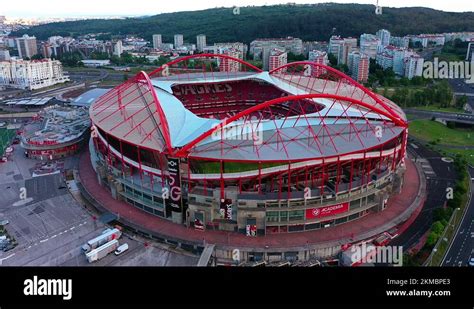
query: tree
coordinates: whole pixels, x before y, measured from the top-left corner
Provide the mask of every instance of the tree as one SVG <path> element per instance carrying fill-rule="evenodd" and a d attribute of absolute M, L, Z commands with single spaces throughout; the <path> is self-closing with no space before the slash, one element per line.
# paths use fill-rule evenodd
<path fill-rule="evenodd" d="M 59 60 L 66 66 L 68 66 L 73 67 L 82 65 L 82 62 L 79 61 L 83 60 L 83 58 L 81 54 L 78 52 L 69 52 L 62 54 Z"/>
<path fill-rule="evenodd" d="M 293 62 L 302 61 L 306 60 L 306 58 L 303 54 L 297 55 L 291 52 L 288 52 L 287 57 L 287 62 L 289 63 Z"/>
<path fill-rule="evenodd" d="M 32 60 L 39 60 L 44 59 L 44 56 L 40 54 L 36 54 L 32 56 L 31 59 Z"/>
<path fill-rule="evenodd" d="M 456 99 L 456 107 L 459 108 L 463 108 L 464 106 L 468 101 L 468 97 L 466 95 L 462 95 L 464 96 L 458 97 Z"/>
<path fill-rule="evenodd" d="M 328 56 L 328 60 L 330 65 L 334 67 L 337 65 L 337 59 L 334 54 L 329 53 Z"/>

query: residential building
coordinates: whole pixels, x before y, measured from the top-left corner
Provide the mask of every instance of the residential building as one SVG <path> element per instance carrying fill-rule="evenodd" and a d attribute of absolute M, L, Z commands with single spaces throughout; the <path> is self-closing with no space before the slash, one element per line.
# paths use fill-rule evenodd
<path fill-rule="evenodd" d="M 162 45 L 162 35 L 160 34 L 155 34 L 152 36 L 153 42 L 153 48 L 156 49 L 161 49 Z"/>
<path fill-rule="evenodd" d="M 270 51 L 269 59 L 268 61 L 269 65 L 268 70 L 271 71 L 286 64 L 287 64 L 287 53 L 285 49 L 277 48 L 275 48 Z"/>
<path fill-rule="evenodd" d="M 10 59 L 10 54 L 8 50 L 0 50 L 0 61 L 9 61 Z"/>
<path fill-rule="evenodd" d="M 376 36 L 372 34 L 362 34 L 360 37 L 360 52 L 366 55 L 372 59 L 375 59 L 377 54 L 378 48 L 378 46 L 382 44 L 381 43 L 380 39 Z"/>
<path fill-rule="evenodd" d="M 69 80 L 68 76 L 64 76 L 61 62 L 49 59 L 45 59 L 41 60 L 36 60 L 32 61 L 22 60 L 13 60 L 0 62 L 0 86 L 3 86 L 15 88 L 33 90 L 51 86 L 59 83 L 63 83 Z"/>
<path fill-rule="evenodd" d="M 397 47 L 402 48 L 408 48 L 409 46 L 409 41 L 410 41 L 409 37 L 403 36 L 405 37 L 397 37 L 391 36 L 390 39 L 390 44 Z"/>
<path fill-rule="evenodd" d="M 381 46 L 386 46 L 390 44 L 390 39 L 391 35 L 389 31 L 385 29 L 380 29 L 380 30 L 376 32 L 376 36 L 379 38 Z"/>
<path fill-rule="evenodd" d="M 340 45 L 342 45 L 344 43 L 344 39 L 339 36 L 331 36 L 328 47 L 328 53 L 333 55 L 337 57 L 339 53 Z"/>
<path fill-rule="evenodd" d="M 323 51 L 327 51 L 328 49 L 328 42 L 322 41 L 306 41 L 308 42 L 303 42 L 303 51 L 305 56 L 309 57 L 309 52 L 316 50 Z"/>
<path fill-rule="evenodd" d="M 309 52 L 309 61 L 312 61 L 318 64 L 324 65 L 328 65 L 328 57 L 327 52 L 316 50 L 314 50 Z M 315 77 L 317 77 L 327 72 L 327 70 L 325 69 L 317 66 L 313 73 Z"/>
<path fill-rule="evenodd" d="M 123 48 L 123 44 L 121 40 L 119 40 L 114 44 L 114 48 L 113 55 L 120 57 L 121 57 L 122 54 L 124 49 Z"/>
<path fill-rule="evenodd" d="M 284 48 L 286 52 L 290 52 L 296 55 L 300 55 L 303 54 L 303 44 L 302 39 L 290 37 L 285 38 L 271 38 L 259 39 L 255 40 L 250 43 L 250 53 L 253 54 L 254 60 L 262 60 L 263 48 Z"/>
<path fill-rule="evenodd" d="M 338 63 L 339 64 L 347 64 L 348 58 L 349 53 L 353 51 L 353 50 L 357 48 L 357 39 L 355 38 L 344 38 L 343 40 L 343 44 L 339 46 L 339 52 L 337 57 Z"/>
<path fill-rule="evenodd" d="M 207 45 L 206 42 L 206 36 L 202 34 L 201 34 L 196 37 L 197 38 L 197 42 L 196 46 L 198 51 L 201 52 L 202 52 Z"/>
<path fill-rule="evenodd" d="M 219 71 L 224 72 L 239 72 L 241 68 L 241 64 L 238 62 L 231 59 L 223 58 L 219 58 L 218 61 Z M 240 51 L 230 48 L 226 49 L 222 49 L 220 53 L 234 58 L 239 58 L 240 52 Z"/>
<path fill-rule="evenodd" d="M 405 59 L 405 72 L 404 76 L 409 79 L 411 79 L 416 76 L 422 76 L 423 72 L 423 69 L 424 59 L 420 56 L 416 54 L 411 55 Z"/>
<path fill-rule="evenodd" d="M 178 34 L 174 35 L 174 48 L 176 49 L 180 47 L 184 44 L 184 39 L 182 34 Z"/>
<path fill-rule="evenodd" d="M 351 65 L 350 69 L 351 77 L 357 81 L 363 83 L 367 82 L 369 73 L 369 57 L 361 52 L 362 51 L 354 50 L 356 51 L 352 51 L 349 55 L 349 61 Z"/>
<path fill-rule="evenodd" d="M 331 36 L 328 48 L 328 52 L 336 57 L 338 64 L 347 64 L 348 60 L 348 56 L 350 52 L 357 48 L 357 38 L 342 38 L 339 36 Z"/>
<path fill-rule="evenodd" d="M 241 42 L 223 42 L 221 43 L 216 43 L 215 42 L 214 47 L 216 50 L 223 49 L 231 49 L 238 50 L 240 53 L 239 58 L 241 59 L 245 59 L 247 55 L 248 49 L 248 45 Z"/>
<path fill-rule="evenodd" d="M 393 67 L 393 55 L 391 55 L 387 52 L 382 52 L 384 53 L 378 53 L 376 57 L 376 63 L 382 67 L 385 70 Z"/>
<path fill-rule="evenodd" d="M 18 49 L 19 55 L 19 57 L 24 59 L 26 58 L 30 58 L 35 55 L 38 54 L 36 37 L 31 37 L 25 34 L 23 37 L 17 38 L 16 39 L 16 45 Z"/>
<path fill-rule="evenodd" d="M 393 70 L 397 75 L 402 76 L 404 75 L 405 69 L 405 59 L 407 55 L 408 51 L 405 49 L 398 49 L 394 51 L 393 56 Z"/>

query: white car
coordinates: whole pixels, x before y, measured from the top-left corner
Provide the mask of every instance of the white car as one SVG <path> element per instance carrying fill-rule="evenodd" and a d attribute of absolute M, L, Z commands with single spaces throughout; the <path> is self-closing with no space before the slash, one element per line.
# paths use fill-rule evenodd
<path fill-rule="evenodd" d="M 129 247 L 127 243 L 124 243 L 115 250 L 115 255 L 117 255 L 117 256 L 128 250 Z"/>
<path fill-rule="evenodd" d="M 474 257 L 471 257 L 468 263 L 469 266 L 474 267 Z"/>
<path fill-rule="evenodd" d="M 9 224 L 9 220 L 2 220 L 1 222 L 0 220 L 0 225 L 4 226 Z"/>

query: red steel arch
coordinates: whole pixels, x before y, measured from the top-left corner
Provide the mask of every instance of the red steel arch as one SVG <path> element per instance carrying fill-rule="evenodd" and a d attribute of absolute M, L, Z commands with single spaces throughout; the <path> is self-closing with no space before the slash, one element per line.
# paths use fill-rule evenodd
<path fill-rule="evenodd" d="M 200 58 L 218 58 L 227 59 L 238 62 L 239 63 L 246 66 L 247 67 L 252 69 L 259 73 L 263 71 L 257 67 L 249 63 L 238 58 L 236 58 L 223 54 L 216 54 L 206 53 L 204 54 L 196 54 L 178 58 L 172 61 L 165 64 L 153 71 L 148 75 L 151 77 L 156 77 L 159 73 L 165 69 L 165 67 L 169 67 L 175 64 L 182 62 L 184 62 L 191 59 Z"/>
<path fill-rule="evenodd" d="M 270 75 L 274 75 L 276 72 L 281 71 L 293 66 L 302 65 L 309 65 L 320 68 L 321 70 L 325 70 L 330 72 L 336 75 L 347 82 L 361 90 L 371 98 L 378 104 L 380 105 L 395 118 L 397 118 L 402 121 L 403 121 L 397 113 L 371 91 L 347 75 L 340 71 L 329 66 L 309 61 L 299 61 L 295 62 L 291 62 L 279 67 L 274 69 L 269 72 Z"/>
<path fill-rule="evenodd" d="M 330 94 L 306 94 L 302 95 L 298 95 L 282 97 L 264 102 L 240 112 L 233 116 L 223 121 L 215 127 L 207 131 L 180 149 L 175 152 L 175 155 L 180 156 L 186 156 L 188 151 L 197 144 L 221 129 L 225 126 L 245 116 L 247 116 L 255 112 L 271 106 L 280 104 L 284 102 L 305 99 L 315 99 L 319 98 L 330 99 L 348 102 L 363 107 L 388 118 L 393 121 L 393 123 L 401 127 L 405 128 L 407 127 L 407 123 L 383 110 L 380 109 L 369 104 L 352 98 Z"/>

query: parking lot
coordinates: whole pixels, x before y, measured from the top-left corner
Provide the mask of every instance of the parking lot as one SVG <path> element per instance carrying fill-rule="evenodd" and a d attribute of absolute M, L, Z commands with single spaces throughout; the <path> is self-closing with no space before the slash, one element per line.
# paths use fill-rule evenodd
<path fill-rule="evenodd" d="M 92 215 L 78 202 L 68 190 L 65 182 L 62 173 L 37 177 L 31 177 L 38 161 L 25 158 L 22 148 L 18 145 L 14 145 L 14 152 L 8 162 L 0 164 L 0 221 L 5 220 L 9 222 L 5 227 L 10 236 L 14 237 L 18 244 L 15 248 L 6 252 L 0 251 L 0 265 L 7 266 L 191 266 L 197 264 L 198 257 L 172 252 L 163 245 L 148 241 L 133 235 L 123 235 L 119 243 L 128 243 L 129 249 L 118 256 L 110 254 L 101 260 L 90 264 L 81 250 L 81 246 L 91 239 L 99 235 L 106 227 L 103 223 L 93 219 Z M 64 165 L 66 169 L 73 169 L 78 163 L 77 157 L 72 157 L 65 160 Z"/>

